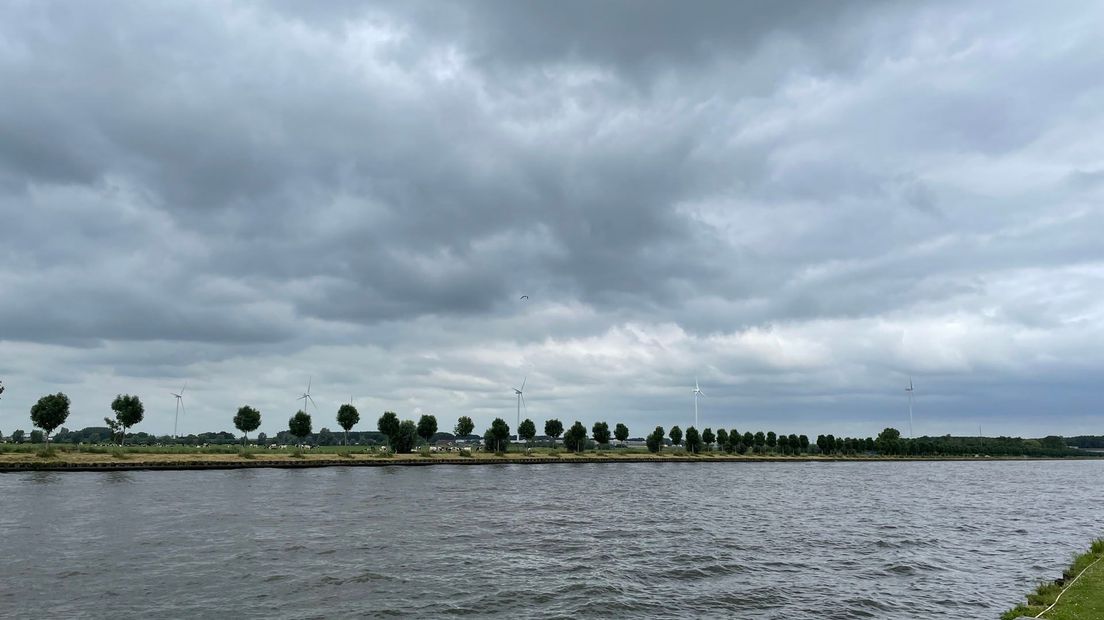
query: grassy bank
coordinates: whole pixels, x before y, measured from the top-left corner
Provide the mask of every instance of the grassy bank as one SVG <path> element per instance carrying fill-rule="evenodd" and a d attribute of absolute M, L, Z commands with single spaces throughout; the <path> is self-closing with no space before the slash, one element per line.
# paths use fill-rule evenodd
<path fill-rule="evenodd" d="M 1027 604 L 1020 605 L 1002 615 L 1002 620 L 1012 620 L 1023 617 L 1040 617 L 1049 620 L 1098 620 L 1104 617 L 1104 539 L 1098 539 L 1092 543 L 1090 551 L 1076 557 L 1070 566 L 1057 581 L 1040 584 L 1035 592 L 1027 596 Z"/>
<path fill-rule="evenodd" d="M 626 448 L 591 450 L 579 453 L 547 448 L 519 449 L 501 454 L 477 451 L 473 453 L 444 452 L 397 454 L 361 446 L 329 446 L 300 451 L 293 448 L 280 449 L 250 448 L 244 450 L 239 446 L 226 445 L 202 447 L 170 446 L 152 446 L 54 445 L 48 454 L 41 444 L 7 445 L 0 452 L 0 469 L 26 463 L 60 466 L 105 463 L 126 463 L 138 466 L 144 463 L 214 464 L 248 461 L 259 466 L 289 461 L 328 463 L 336 464 L 365 461 L 401 464 L 408 462 L 427 464 L 434 462 L 521 462 L 537 460 L 548 462 L 643 460 L 683 460 L 687 462 L 789 462 L 880 461 L 918 460 L 931 461 L 954 460 L 1002 460 L 990 457 L 905 457 L 790 455 L 732 455 L 719 452 L 688 453 L 681 449 L 666 449 L 656 455 L 642 448 Z"/>

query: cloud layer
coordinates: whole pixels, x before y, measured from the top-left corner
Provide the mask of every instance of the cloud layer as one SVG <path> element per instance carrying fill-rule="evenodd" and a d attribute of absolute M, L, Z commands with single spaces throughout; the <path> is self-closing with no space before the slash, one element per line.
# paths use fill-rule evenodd
<path fill-rule="evenodd" d="M 75 402 L 70 428 L 97 422 L 116 392 L 137 392 L 146 399 L 148 432 L 172 430 L 172 389 L 189 382 L 187 431 L 226 428 L 241 403 L 260 407 L 268 433 L 281 429 L 311 376 L 323 427 L 352 395 L 372 427 L 379 411 L 436 412 L 446 428 L 457 415 L 472 414 L 480 426 L 514 411 L 512 387 L 528 375 L 528 412 L 535 418 L 626 421 L 635 434 L 654 424 L 689 424 L 693 378 L 702 381 L 704 425 L 865 435 L 907 423 L 903 389 L 909 375 L 917 380 L 917 433 L 1102 433 L 1104 421 L 1094 396 L 1104 343 L 1104 186 L 1102 9 L 1087 5 L 858 3 L 521 3 L 502 0 L 443 6 L 437 2 L 325 3 L 9 3 L 0 9 L 0 80 L 8 94 L 0 111 L 0 374 L 9 388 L 0 404 L 0 431 L 29 426 L 29 405 L 43 393 L 64 389 Z"/>

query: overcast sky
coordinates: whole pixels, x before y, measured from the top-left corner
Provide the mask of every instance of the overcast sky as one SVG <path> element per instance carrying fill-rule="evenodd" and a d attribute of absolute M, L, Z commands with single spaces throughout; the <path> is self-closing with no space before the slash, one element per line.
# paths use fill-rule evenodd
<path fill-rule="evenodd" d="M 175 392 L 187 381 L 181 433 L 230 429 L 238 405 L 260 408 L 263 432 L 284 430 L 309 379 L 318 409 L 314 426 L 334 429 L 337 406 L 354 397 L 367 431 L 384 409 L 409 417 L 434 412 L 445 430 L 466 413 L 483 429 L 498 415 L 515 425 L 514 388 L 526 378 L 527 414 L 537 420 L 626 422 L 636 437 L 654 425 L 693 424 L 692 384 L 701 381 L 701 426 L 866 436 L 892 425 L 909 433 L 905 385 L 915 378 L 915 434 L 1104 434 L 1104 347 L 1104 5 L 1096 3 L 515 1 L 417 2 L 16 2 L 0 4 L 0 378 L 0 433 L 30 427 L 28 409 L 40 395 L 64 390 L 73 400 L 69 429 L 101 424 L 115 393 L 136 393 L 146 402 L 145 432 L 172 432 Z"/>

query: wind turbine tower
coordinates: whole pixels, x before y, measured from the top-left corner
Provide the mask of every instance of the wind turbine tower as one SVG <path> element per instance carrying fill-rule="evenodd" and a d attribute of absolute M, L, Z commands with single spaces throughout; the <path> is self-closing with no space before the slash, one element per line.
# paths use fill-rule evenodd
<path fill-rule="evenodd" d="M 295 400 L 302 400 L 304 407 L 304 412 L 306 409 L 306 405 L 308 401 L 315 409 L 317 414 L 317 407 L 311 396 L 310 392 L 312 380 L 312 377 L 308 377 L 308 386 L 305 392 L 299 397 Z"/>
<path fill-rule="evenodd" d="M 695 387 L 692 393 L 694 397 L 694 413 L 695 415 L 694 420 L 695 428 L 698 428 L 699 424 L 698 415 L 698 396 L 705 396 L 704 392 L 700 388 L 697 378 L 695 378 Z"/>
<path fill-rule="evenodd" d="M 527 376 L 523 378 L 523 382 L 520 388 L 513 388 L 517 399 L 517 419 L 515 429 L 515 437 L 518 442 L 520 442 L 520 413 L 523 403 L 524 398 L 523 396 L 523 392 L 527 378 Z"/>
<path fill-rule="evenodd" d="M 174 431 L 173 436 L 174 438 L 178 437 L 178 420 L 180 412 L 184 409 L 183 396 L 186 386 L 186 382 L 180 390 L 179 393 L 170 393 L 175 397 L 176 403 L 176 411 L 174 417 Z"/>
<path fill-rule="evenodd" d="M 907 394 L 908 400 L 909 424 L 909 436 L 911 440 L 913 437 L 913 398 L 914 388 L 912 379 L 910 375 L 908 387 L 905 390 Z"/>

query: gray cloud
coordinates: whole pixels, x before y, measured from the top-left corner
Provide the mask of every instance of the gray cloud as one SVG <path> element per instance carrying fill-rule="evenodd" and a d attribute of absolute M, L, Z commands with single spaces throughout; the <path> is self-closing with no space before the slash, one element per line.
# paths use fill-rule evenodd
<path fill-rule="evenodd" d="M 1094 371 L 1104 309 L 1095 295 L 1104 276 L 1099 143 L 1100 10 L 1072 4 L 1042 11 L 1031 5 L 867 3 L 527 3 L 487 1 L 445 6 L 431 2 L 328 3 L 16 4 L 0 8 L 0 78 L 13 95 L 0 108 L 0 372 L 9 388 L 0 423 L 20 426 L 35 395 L 64 383 L 80 401 L 99 402 L 115 391 L 161 392 L 188 376 L 195 382 L 197 423 L 227 427 L 227 412 L 245 398 L 281 415 L 295 404 L 278 396 L 314 374 L 333 409 L 343 394 L 360 394 L 371 408 L 475 412 L 482 423 L 511 403 L 507 387 L 528 372 L 534 379 L 533 415 L 618 416 L 642 424 L 663 423 L 686 407 L 685 387 L 695 374 L 710 382 L 722 423 L 793 422 L 812 432 L 838 425 L 873 433 L 899 406 L 896 386 L 910 373 L 923 377 L 937 431 L 969 430 L 998 394 L 1011 412 L 1005 432 L 1086 431 L 1094 411 L 1082 388 Z"/>

